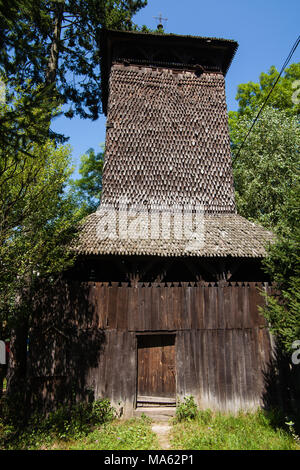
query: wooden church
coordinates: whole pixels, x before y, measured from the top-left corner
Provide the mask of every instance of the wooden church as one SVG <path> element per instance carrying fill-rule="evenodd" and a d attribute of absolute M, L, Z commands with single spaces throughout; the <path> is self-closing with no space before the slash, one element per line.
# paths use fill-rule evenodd
<path fill-rule="evenodd" d="M 173 407 L 184 397 L 192 395 L 200 408 L 225 411 L 249 410 L 264 404 L 272 345 L 267 326 L 258 309 L 264 304 L 263 292 L 272 288 L 261 267 L 266 245 L 272 238 L 272 233 L 240 216 L 236 212 L 225 93 L 225 77 L 237 48 L 236 41 L 213 38 L 111 31 L 103 31 L 100 38 L 103 55 L 101 64 L 103 108 L 107 117 L 103 189 L 99 209 L 85 220 L 75 244 L 77 264 L 38 301 L 37 314 L 30 333 L 31 381 L 35 396 L 42 397 L 46 406 L 56 401 L 64 401 L 71 389 L 78 397 L 109 398 L 112 404 L 126 416 L 149 407 Z"/>

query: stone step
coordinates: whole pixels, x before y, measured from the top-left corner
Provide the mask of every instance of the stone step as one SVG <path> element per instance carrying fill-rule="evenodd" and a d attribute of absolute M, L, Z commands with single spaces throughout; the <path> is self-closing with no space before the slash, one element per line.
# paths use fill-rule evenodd
<path fill-rule="evenodd" d="M 134 417 L 139 417 L 143 414 L 149 417 L 155 421 L 167 421 L 171 418 L 175 416 L 176 411 L 176 407 L 169 407 L 171 406 L 166 407 L 162 406 L 154 407 L 153 406 L 149 407 L 143 407 L 145 406 L 141 407 L 137 407 L 134 411 Z"/>

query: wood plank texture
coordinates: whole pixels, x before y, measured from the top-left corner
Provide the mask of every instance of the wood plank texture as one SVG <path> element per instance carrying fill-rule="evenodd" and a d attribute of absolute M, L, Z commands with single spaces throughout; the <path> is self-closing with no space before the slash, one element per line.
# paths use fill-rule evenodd
<path fill-rule="evenodd" d="M 32 376 L 38 378 L 60 376 L 60 368 L 65 377 L 86 366 L 86 386 L 93 388 L 96 397 L 108 397 L 115 403 L 126 403 L 133 407 L 136 401 L 136 395 L 169 397 L 193 395 L 201 407 L 229 411 L 254 407 L 262 402 L 271 355 L 270 336 L 264 320 L 259 313 L 258 306 L 265 302 L 259 291 L 267 286 L 255 283 L 211 284 L 198 282 L 194 284 L 149 283 L 132 287 L 127 284 L 96 282 L 64 286 L 59 302 L 65 299 L 67 316 L 55 314 L 56 321 L 62 321 L 54 328 L 51 320 L 41 328 L 38 319 L 32 330 L 30 358 L 39 357 L 31 366 Z M 85 363 L 82 353 L 72 356 L 72 341 L 80 341 L 81 335 L 94 336 L 93 347 L 98 355 Z M 65 331 L 63 324 L 67 320 L 77 334 Z M 101 345 L 97 343 L 97 331 L 104 334 Z M 53 340 L 46 349 L 41 347 L 49 338 L 50 333 Z M 53 297 L 54 306 L 59 297 L 56 291 Z M 88 342 L 84 353 L 88 353 Z"/>

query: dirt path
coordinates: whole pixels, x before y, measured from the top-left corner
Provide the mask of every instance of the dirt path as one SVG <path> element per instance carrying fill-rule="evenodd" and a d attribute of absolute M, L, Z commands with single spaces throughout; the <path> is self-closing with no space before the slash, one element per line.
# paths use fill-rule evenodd
<path fill-rule="evenodd" d="M 170 449 L 169 434 L 171 427 L 168 423 L 161 422 L 157 422 L 152 424 L 152 431 L 156 433 L 158 437 L 158 440 L 160 445 L 163 450 L 167 450 Z"/>

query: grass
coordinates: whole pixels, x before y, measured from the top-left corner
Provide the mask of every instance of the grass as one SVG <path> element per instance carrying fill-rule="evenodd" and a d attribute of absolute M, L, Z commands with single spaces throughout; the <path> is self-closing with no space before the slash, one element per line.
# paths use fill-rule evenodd
<path fill-rule="evenodd" d="M 0 449 L 8 449 L 33 450 L 37 449 L 54 450 L 159 450 L 160 446 L 157 435 L 152 431 L 150 418 L 143 416 L 137 419 L 119 420 L 107 400 L 100 400 L 90 404 L 79 404 L 69 408 L 60 408 L 43 419 L 38 415 L 31 418 L 26 427 L 22 426 L 16 427 L 7 419 L 0 420 Z M 209 410 L 201 411 L 197 409 L 192 397 L 188 397 L 177 407 L 176 416 L 173 420 L 169 438 L 171 446 L 170 450 L 300 450 L 300 439 L 295 432 L 293 423 L 277 413 L 260 410 L 255 413 L 240 413 L 236 415 L 214 413 Z"/>
<path fill-rule="evenodd" d="M 117 420 L 113 422 L 96 429 L 85 437 L 74 441 L 55 443 L 50 449 L 84 450 L 155 450 L 159 449 L 159 446 L 156 434 L 152 432 L 149 420 L 141 418 L 139 419 L 132 419 L 124 421 Z"/>
<path fill-rule="evenodd" d="M 289 450 L 300 450 L 300 441 L 296 436 L 291 433 L 288 424 L 285 430 L 278 421 L 277 417 L 271 412 L 266 412 L 261 410 L 254 413 L 240 413 L 237 415 L 227 415 L 219 413 L 213 413 L 208 410 L 203 412 L 199 412 L 194 420 L 183 420 L 174 424 L 171 439 L 171 444 L 173 449 L 182 450 Z"/>
<path fill-rule="evenodd" d="M 77 433 L 77 435 L 65 435 L 64 437 L 51 433 L 40 432 L 38 429 L 34 432 L 27 430 L 17 436 L 19 437 L 14 436 L 13 440 L 6 440 L 6 445 L 0 447 L 3 450 L 10 450 L 14 449 L 23 450 L 119 450 L 154 450 L 159 449 L 159 446 L 156 434 L 152 432 L 150 419 L 140 418 L 139 419 L 121 420 L 115 420 L 112 422 L 103 424 L 87 433 Z M 4 430 L 0 422 L 0 439 L 3 432 L 10 433 L 9 429 Z"/>

